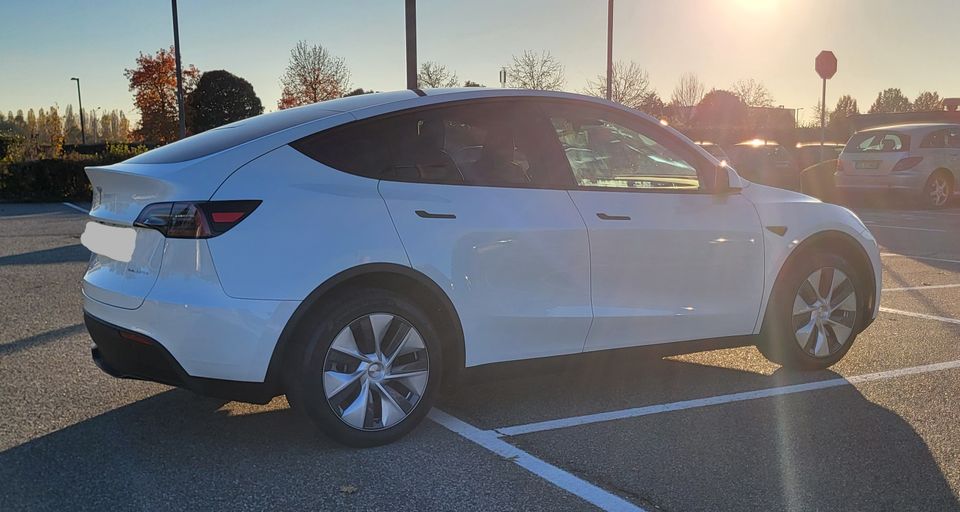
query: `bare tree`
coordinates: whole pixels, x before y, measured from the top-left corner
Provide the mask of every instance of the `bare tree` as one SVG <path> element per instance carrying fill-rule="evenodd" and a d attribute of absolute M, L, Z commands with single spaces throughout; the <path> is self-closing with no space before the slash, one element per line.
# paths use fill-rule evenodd
<path fill-rule="evenodd" d="M 774 103 L 773 97 L 763 83 L 752 78 L 745 80 L 739 80 L 732 85 L 732 92 L 736 95 L 749 107 L 772 107 Z"/>
<path fill-rule="evenodd" d="M 349 91 L 350 74 L 343 59 L 332 55 L 328 50 L 320 45 L 309 45 L 304 41 L 299 41 L 291 51 L 290 61 L 280 80 L 282 94 L 277 108 L 284 109 L 341 97 Z"/>
<path fill-rule="evenodd" d="M 632 108 L 640 108 L 651 91 L 648 74 L 640 65 L 633 61 L 626 63 L 619 61 L 613 65 L 611 100 Z M 600 75 L 594 80 L 589 80 L 586 88 L 582 90 L 583 93 L 599 97 L 606 97 L 607 80 L 605 75 Z"/>
<path fill-rule="evenodd" d="M 675 106 L 686 107 L 694 107 L 701 101 L 705 94 L 705 87 L 696 74 L 687 72 L 681 75 L 677 85 L 674 89 L 671 97 L 671 101 Z"/>
<path fill-rule="evenodd" d="M 548 51 L 537 53 L 527 50 L 520 56 L 513 56 L 513 64 L 507 69 L 508 86 L 516 88 L 543 90 L 560 90 L 565 83 L 564 68 Z"/>
<path fill-rule="evenodd" d="M 445 66 L 436 62 L 430 61 L 422 62 L 418 75 L 418 83 L 419 87 L 432 88 L 443 88 L 456 87 L 459 83 L 457 75 Z"/>

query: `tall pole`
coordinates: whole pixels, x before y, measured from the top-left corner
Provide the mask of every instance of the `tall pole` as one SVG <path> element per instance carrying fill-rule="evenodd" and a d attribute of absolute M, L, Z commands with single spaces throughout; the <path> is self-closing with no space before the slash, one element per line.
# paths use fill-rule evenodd
<path fill-rule="evenodd" d="M 417 66 L 417 51 L 416 28 L 416 0 L 405 0 L 406 61 L 406 80 L 408 89 L 418 89 Z"/>
<path fill-rule="evenodd" d="M 821 123 L 820 153 L 820 161 L 824 161 L 825 159 L 824 153 L 825 137 L 826 105 L 825 107 L 826 87 L 827 79 L 822 79 L 822 96 L 820 105 Z"/>
<path fill-rule="evenodd" d="M 78 77 L 74 77 L 70 79 L 77 82 L 78 101 L 80 112 L 81 143 L 85 146 L 85 136 L 84 119 L 82 103 L 82 99 L 80 85 L 80 81 Z"/>
<path fill-rule="evenodd" d="M 179 139 L 185 138 L 185 114 L 182 75 L 181 60 L 179 37 L 177 6 L 176 0 L 171 0 L 172 6 L 173 27 L 174 35 L 174 42 L 175 62 L 177 86 L 178 113 L 179 123 Z"/>
<path fill-rule="evenodd" d="M 606 99 L 611 101 L 612 93 L 613 67 L 613 16 L 614 0 L 608 0 L 608 15 L 607 48 L 606 77 Z"/>

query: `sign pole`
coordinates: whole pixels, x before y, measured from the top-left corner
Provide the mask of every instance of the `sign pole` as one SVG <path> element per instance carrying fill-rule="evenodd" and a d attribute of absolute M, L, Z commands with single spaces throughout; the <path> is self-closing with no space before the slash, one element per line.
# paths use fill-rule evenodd
<path fill-rule="evenodd" d="M 820 150 L 820 160 L 821 162 L 825 160 L 824 150 L 825 142 L 825 133 L 826 111 L 826 106 L 825 102 L 826 94 L 826 85 L 827 81 L 824 77 L 822 81 L 821 116 L 821 127 Z"/>

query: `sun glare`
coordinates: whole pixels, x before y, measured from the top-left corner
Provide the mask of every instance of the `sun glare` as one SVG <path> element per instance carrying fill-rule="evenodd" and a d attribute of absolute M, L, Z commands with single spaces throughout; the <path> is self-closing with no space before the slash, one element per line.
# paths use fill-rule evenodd
<path fill-rule="evenodd" d="M 744 9 L 755 12 L 769 12 L 777 9 L 783 0 L 735 0 L 738 6 Z"/>

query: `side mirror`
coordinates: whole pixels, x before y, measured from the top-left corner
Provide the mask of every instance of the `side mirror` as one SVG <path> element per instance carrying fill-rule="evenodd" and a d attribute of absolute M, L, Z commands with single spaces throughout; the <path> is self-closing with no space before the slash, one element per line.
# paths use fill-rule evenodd
<path fill-rule="evenodd" d="M 723 162 L 716 167 L 714 174 L 713 192 L 721 194 L 737 193 L 742 190 L 743 184 L 740 177 L 733 168 L 726 164 L 726 162 Z"/>

